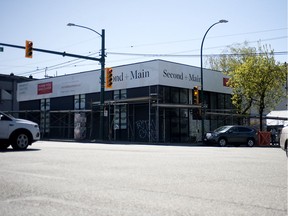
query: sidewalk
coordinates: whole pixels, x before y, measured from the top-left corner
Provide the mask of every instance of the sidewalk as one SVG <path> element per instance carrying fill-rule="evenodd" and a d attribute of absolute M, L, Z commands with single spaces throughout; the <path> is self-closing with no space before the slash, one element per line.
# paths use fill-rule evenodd
<path fill-rule="evenodd" d="M 153 142 L 140 142 L 134 141 L 136 142 L 127 141 L 123 141 L 105 140 L 106 141 L 100 140 L 89 140 L 87 139 L 83 140 L 65 139 L 44 139 L 46 138 L 40 140 L 44 141 L 48 141 L 65 142 L 73 142 L 91 144 L 103 144 L 128 145 L 147 145 L 172 146 L 192 146 L 190 147 L 197 146 L 208 146 L 201 142 L 193 143 L 169 143 L 157 142 L 159 143 Z"/>

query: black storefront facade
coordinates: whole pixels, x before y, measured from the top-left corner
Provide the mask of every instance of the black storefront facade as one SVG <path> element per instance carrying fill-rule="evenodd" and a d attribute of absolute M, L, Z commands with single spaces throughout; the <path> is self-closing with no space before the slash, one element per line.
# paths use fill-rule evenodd
<path fill-rule="evenodd" d="M 193 89 L 196 85 L 201 92 L 200 68 L 161 60 L 155 60 L 127 65 L 113 67 L 113 87 L 105 90 L 104 131 L 105 141 L 121 141 L 163 143 L 183 143 L 201 141 L 201 120 L 200 105 L 193 104 Z M 99 140 L 100 112 L 99 106 L 100 96 L 100 71 L 90 71 L 81 73 L 28 82 L 19 84 L 17 93 L 20 109 L 26 117 L 38 122 L 41 129 L 43 138 L 71 139 L 80 140 Z M 229 114 L 232 109 L 231 100 L 231 89 L 226 86 L 227 77 L 220 72 L 204 69 L 204 103 L 206 108 L 204 117 L 205 131 L 213 129 L 221 125 L 235 123 L 236 119 L 233 115 Z"/>

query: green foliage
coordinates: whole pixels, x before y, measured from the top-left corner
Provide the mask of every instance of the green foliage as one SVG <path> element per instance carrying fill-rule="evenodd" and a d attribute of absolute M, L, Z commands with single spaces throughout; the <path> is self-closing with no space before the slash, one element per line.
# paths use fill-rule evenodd
<path fill-rule="evenodd" d="M 230 78 L 227 84 L 233 88 L 232 99 L 232 103 L 241 114 L 247 114 L 253 106 L 259 111 L 260 119 L 261 120 L 265 109 L 273 109 L 279 102 L 284 95 L 284 89 L 283 87 L 286 81 L 287 73 L 287 68 L 282 64 L 275 61 L 273 50 L 269 47 L 267 45 L 263 46 L 259 43 L 257 48 L 249 47 L 247 42 L 242 46 L 237 45 L 229 47 L 225 52 L 232 53 L 215 58 L 212 57 L 208 60 L 212 69 L 221 71 L 230 76 Z"/>

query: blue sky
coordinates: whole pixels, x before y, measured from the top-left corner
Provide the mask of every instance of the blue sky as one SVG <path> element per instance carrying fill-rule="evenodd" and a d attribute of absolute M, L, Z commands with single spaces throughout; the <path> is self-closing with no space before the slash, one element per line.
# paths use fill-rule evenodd
<path fill-rule="evenodd" d="M 35 48 L 46 49 L 83 55 L 90 55 L 96 53 L 94 57 L 99 57 L 99 52 L 101 48 L 101 37 L 93 32 L 85 29 L 74 27 L 68 27 L 66 23 L 73 23 L 89 27 L 101 33 L 101 29 L 105 29 L 106 37 L 106 66 L 110 67 L 155 59 L 161 59 L 196 66 L 200 66 L 200 51 L 201 41 L 207 29 L 214 23 L 225 18 L 229 23 L 215 25 L 209 32 L 205 40 L 203 54 L 217 54 L 222 52 L 227 46 L 246 41 L 250 42 L 250 46 L 257 46 L 257 41 L 261 40 L 263 44 L 269 44 L 277 52 L 287 52 L 287 0 L 200 0 L 140 0 L 136 1 L 130 0 L 52 0 L 46 1 L 42 0 L 0 0 L 0 23 L 1 35 L 0 43 L 6 43 L 24 46 L 26 40 L 32 40 Z M 8 74 L 12 73 L 16 75 L 27 76 L 31 74 L 37 78 L 44 78 L 45 72 L 50 76 L 68 74 L 101 68 L 99 63 L 37 52 L 34 52 L 32 60 L 24 57 L 24 50 L 4 47 L 4 52 L 0 52 L 0 74 Z M 287 55 L 275 55 L 278 61 L 283 62 L 287 61 Z M 150 56 L 136 55 L 125 55 L 125 53 L 144 54 L 155 54 Z"/>

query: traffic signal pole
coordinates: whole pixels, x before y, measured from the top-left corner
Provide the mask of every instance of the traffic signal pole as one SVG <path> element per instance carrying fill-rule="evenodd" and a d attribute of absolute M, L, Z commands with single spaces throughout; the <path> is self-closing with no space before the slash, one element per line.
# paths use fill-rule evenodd
<path fill-rule="evenodd" d="M 104 140 L 104 100 L 105 88 L 104 84 L 105 84 L 104 78 L 105 70 L 105 31 L 106 30 L 102 29 L 102 43 L 101 58 L 97 58 L 85 56 L 74 54 L 49 50 L 41 49 L 37 48 L 33 48 L 32 51 L 36 51 L 41 52 L 58 55 L 71 57 L 83 59 L 95 61 L 97 61 L 101 63 L 101 80 L 100 99 L 100 121 L 99 136 L 100 140 Z M 9 47 L 22 49 L 26 49 L 26 46 L 22 46 L 10 44 L 0 43 L 0 46 L 5 46 Z"/>
<path fill-rule="evenodd" d="M 105 70 L 105 31 L 106 30 L 102 29 L 101 36 L 102 40 L 101 45 L 101 56 L 100 60 L 101 64 L 101 82 L 100 99 L 100 126 L 99 131 L 100 135 L 99 138 L 104 141 L 104 108 L 105 88 L 104 84 L 105 84 L 104 78 Z"/>
<path fill-rule="evenodd" d="M 100 36 L 101 36 L 102 40 L 101 45 L 101 58 L 98 60 L 101 64 L 101 79 L 100 84 L 101 82 L 100 99 L 100 125 L 99 132 L 100 132 L 99 136 L 100 140 L 104 140 L 104 108 L 105 92 L 105 88 L 104 84 L 105 84 L 104 78 L 105 68 L 105 31 L 103 28 L 101 34 L 93 29 L 85 26 L 79 25 L 72 23 L 68 23 L 67 26 L 74 26 L 90 30 L 91 31 L 92 31 Z"/>
<path fill-rule="evenodd" d="M 85 56 L 74 54 L 63 52 L 54 51 L 50 50 L 41 49 L 37 48 L 33 48 L 33 51 L 35 51 L 47 53 L 58 55 L 60 55 L 64 57 L 65 57 L 65 56 L 78 58 L 90 60 L 101 62 L 101 58 L 97 58 L 86 56 Z M 23 49 L 27 48 L 25 46 L 21 46 L 10 44 L 0 43 L 0 46 L 4 46 L 16 48 Z"/>

